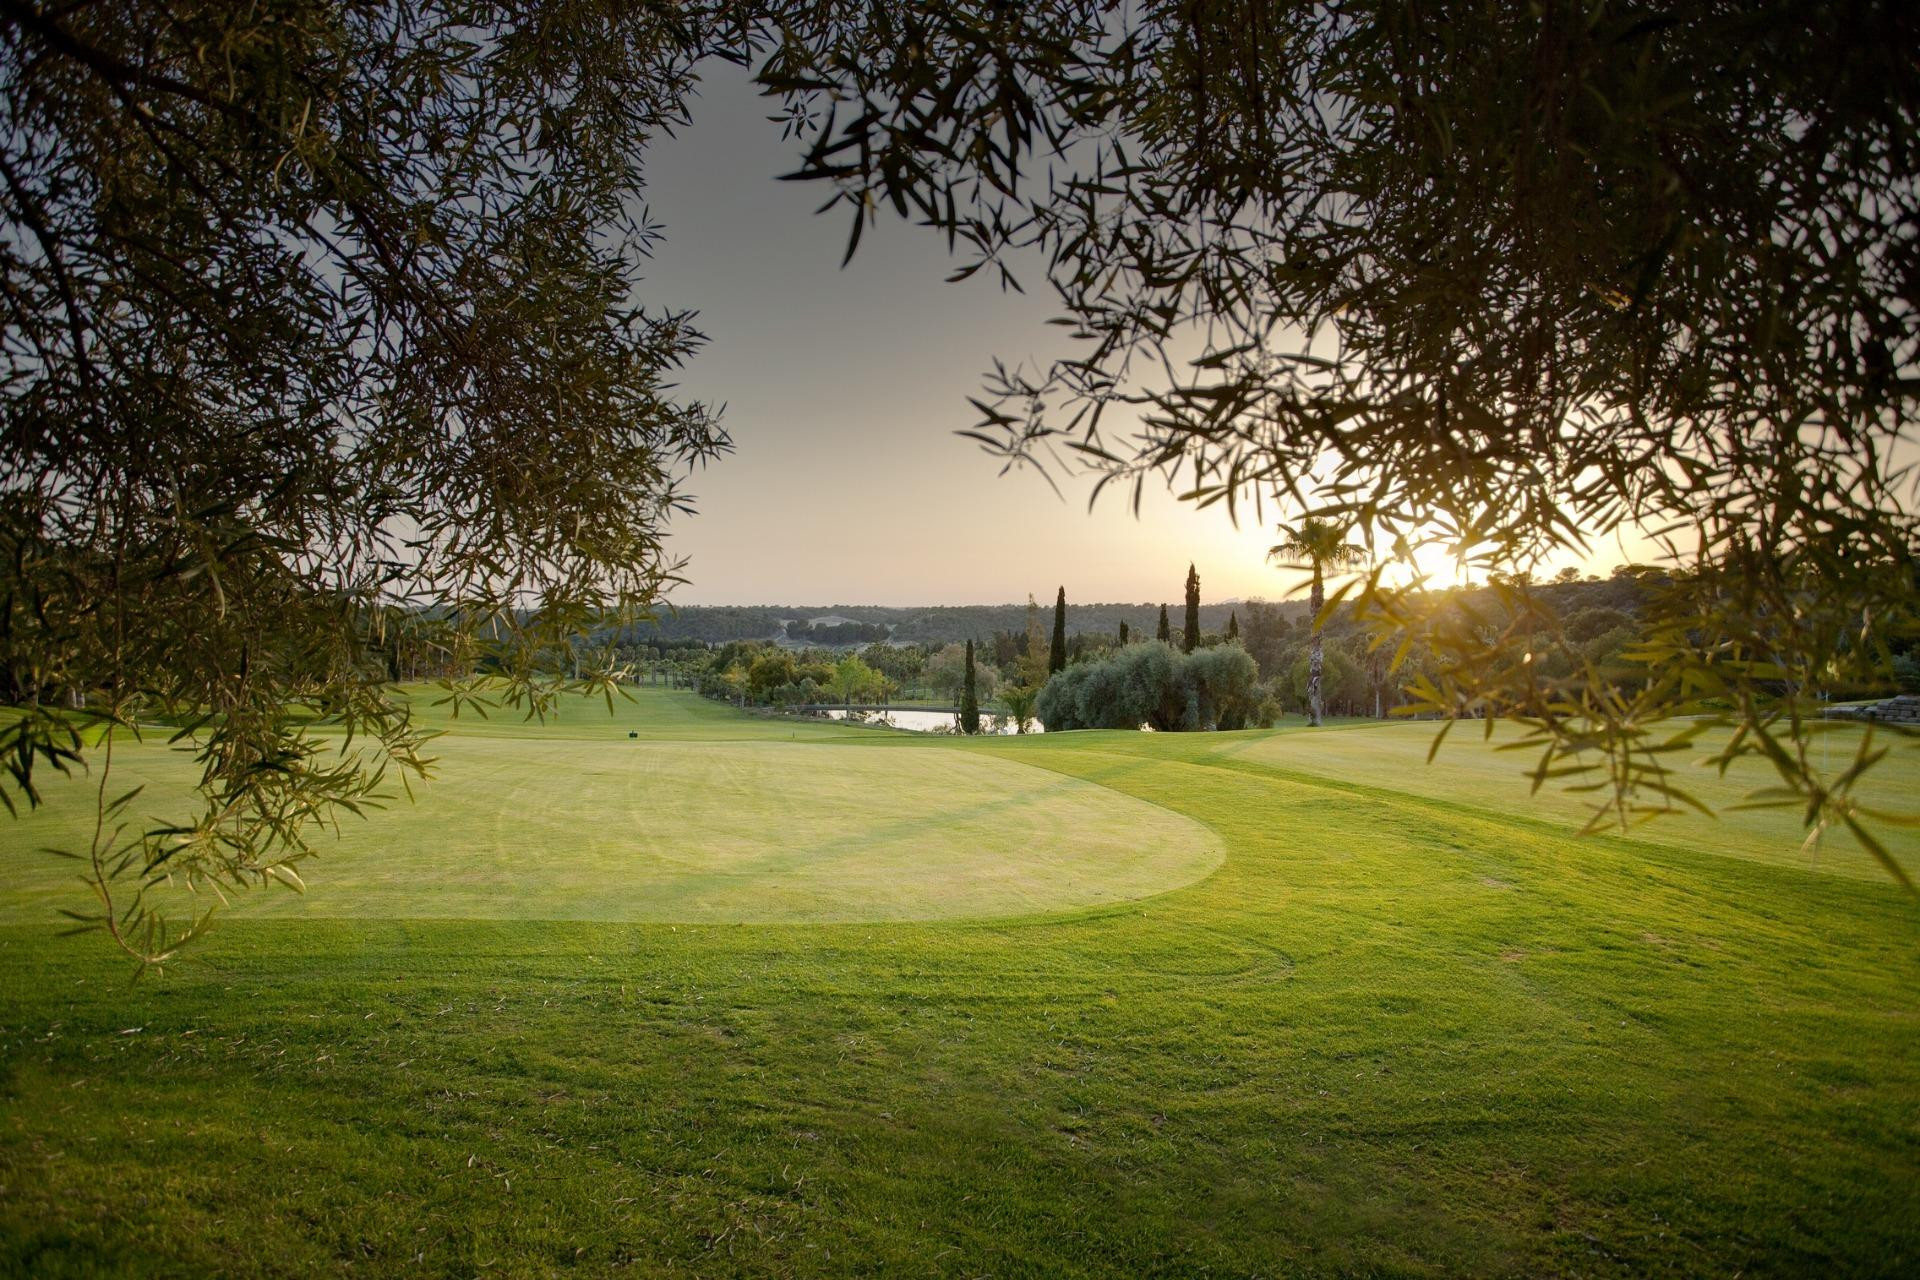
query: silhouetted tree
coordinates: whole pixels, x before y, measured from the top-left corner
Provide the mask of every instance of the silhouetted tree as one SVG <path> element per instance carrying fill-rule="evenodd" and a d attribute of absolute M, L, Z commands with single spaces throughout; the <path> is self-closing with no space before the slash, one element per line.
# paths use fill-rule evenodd
<path fill-rule="evenodd" d="M 1200 600 L 1200 580 L 1195 567 L 1191 562 L 1185 585 L 1185 621 L 1182 647 L 1185 652 L 1192 652 L 1198 644 L 1200 636 L 1199 608 Z"/>
<path fill-rule="evenodd" d="M 1162 642 L 1171 643 L 1170 622 L 1166 604 L 1161 604 L 1156 634 L 1156 639 Z"/>
<path fill-rule="evenodd" d="M 643 213 L 645 149 L 685 115 L 706 20 L 648 7 L 374 4 L 30 3 L 0 13 L 0 422 L 0 664 L 1 809 L 37 806 L 37 777 L 85 763 L 103 821 L 71 853 L 89 886 L 79 918 L 144 964 L 162 964 L 206 926 L 209 907 L 244 886 L 294 885 L 320 831 L 433 764 L 413 704 L 368 672 L 381 655 L 438 654 L 455 708 L 489 702 L 549 714 L 561 689 L 610 695 L 622 673 L 590 632 L 642 618 L 681 577 L 663 536 L 685 473 L 727 449 L 713 411 L 673 387 L 701 340 L 688 315 L 637 304 L 638 270 L 658 232 Z M 193 786 L 168 790 L 172 812 L 133 811 L 112 748 L 154 715 L 187 724 Z"/>
<path fill-rule="evenodd" d="M 1049 674 L 1063 670 L 1067 664 L 1066 629 L 1066 603 L 1063 585 L 1058 591 L 1048 668 Z"/>
<path fill-rule="evenodd" d="M 970 638 L 965 645 L 964 683 L 959 712 L 960 727 L 963 733 L 972 735 L 980 733 L 980 714 L 977 697 L 974 645 Z"/>
<path fill-rule="evenodd" d="M 1129 642 L 1129 626 L 1124 620 L 1119 623 L 1119 645 L 1124 648 Z"/>
<path fill-rule="evenodd" d="M 1348 603 L 1357 620 L 1416 629 L 1441 662 L 1420 707 L 1447 715 L 1463 705 L 1514 715 L 1543 752 L 1540 777 L 1587 769 L 1623 821 L 1640 786 L 1665 787 L 1669 763 L 1645 728 L 1711 687 L 1745 727 L 1728 753 L 1768 760 L 1814 830 L 1855 825 L 1863 770 L 1826 779 L 1809 742 L 1819 719 L 1776 699 L 1883 663 L 1884 638 L 1861 644 L 1859 621 L 1912 609 L 1916 516 L 1903 470 L 1920 396 L 1920 329 L 1913 306 L 1920 181 L 1915 4 L 1449 5 L 1443 55 L 1426 5 L 1151 4 L 1038 3 L 792 6 L 759 83 L 788 99 L 806 178 L 825 185 L 852 224 L 848 253 L 884 209 L 927 225 L 943 253 L 967 246 L 955 279 L 1036 262 L 1075 341 L 1047 363 L 995 361 L 976 427 L 1014 463 L 1067 454 L 1118 482 L 1193 469 L 1187 498 L 1202 506 L 1278 491 L 1389 546 L 1441 527 L 1465 535 L 1475 577 L 1581 551 L 1623 529 L 1658 530 L 1673 573 L 1651 590 L 1641 688 L 1629 698 L 1585 663 L 1553 681 L 1454 619 L 1446 596 L 1363 578 Z M 1153 424 L 1116 449 L 1114 411 Z M 102 12 L 125 6 L 11 5 L 8 11 Z M 1909 876 L 1875 841 L 1882 868 Z"/>

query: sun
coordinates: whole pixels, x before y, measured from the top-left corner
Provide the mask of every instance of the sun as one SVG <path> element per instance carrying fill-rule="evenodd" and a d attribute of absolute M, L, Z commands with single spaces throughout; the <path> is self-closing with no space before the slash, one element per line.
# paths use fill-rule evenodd
<path fill-rule="evenodd" d="M 1392 544 L 1381 547 L 1385 568 L 1381 577 L 1391 585 L 1404 585 L 1423 578 L 1426 586 L 1438 589 L 1462 584 L 1466 579 L 1466 568 L 1459 558 L 1455 547 L 1434 534 L 1424 537 L 1417 535 L 1405 539 L 1403 554 L 1396 555 Z"/>

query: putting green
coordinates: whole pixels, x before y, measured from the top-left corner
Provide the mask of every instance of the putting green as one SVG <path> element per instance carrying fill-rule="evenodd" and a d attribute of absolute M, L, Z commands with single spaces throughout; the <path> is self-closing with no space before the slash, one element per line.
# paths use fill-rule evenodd
<path fill-rule="evenodd" d="M 435 743 L 439 776 L 411 804 L 401 801 L 318 842 L 323 855 L 301 869 L 318 891 L 307 897 L 276 889 L 239 895 L 234 917 L 547 919 L 652 922 L 902 921 L 1006 916 L 1060 911 L 1152 895 L 1202 879 L 1223 860 L 1222 843 L 1201 823 L 1099 785 L 948 743 L 897 751 L 845 740 L 787 741 L 788 728 L 734 719 L 760 738 L 726 742 L 631 740 L 601 713 L 592 737 L 556 737 L 550 728 L 517 738 L 493 721 L 484 734 L 453 733 Z M 49 920 L 60 907 L 78 906 L 73 863 L 36 851 L 43 846 L 82 843 L 91 817 L 91 787 L 55 786 L 48 806 L 8 831 L 10 891 L 0 903 L 0 923 Z M 179 754 L 145 744 L 119 753 L 115 790 L 146 782 L 139 809 L 158 817 L 189 776 Z"/>

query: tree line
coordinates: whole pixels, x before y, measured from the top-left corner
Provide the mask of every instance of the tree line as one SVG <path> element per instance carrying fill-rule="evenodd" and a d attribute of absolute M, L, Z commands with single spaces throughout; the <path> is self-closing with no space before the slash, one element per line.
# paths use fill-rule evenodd
<path fill-rule="evenodd" d="M 611 640 L 627 646 L 697 640 L 713 644 L 752 639 L 827 647 L 855 647 L 880 640 L 935 648 L 972 638 L 984 647 L 998 633 L 1018 636 L 1024 633 L 1025 605 L 1013 603 L 992 605 L 930 606 L 773 605 L 735 606 L 699 605 L 659 606 L 651 616 L 596 635 L 600 642 Z M 1069 602 L 1066 625 L 1069 640 L 1078 635 L 1117 635 L 1123 624 L 1135 638 L 1154 634 L 1161 603 Z M 1204 631 L 1223 632 L 1237 603 L 1206 603 L 1201 606 L 1201 623 Z M 1291 614 L 1305 613 L 1304 601 L 1287 601 L 1279 606 Z M 843 619 L 841 623 L 817 624 L 819 618 Z M 849 623 L 875 629 L 863 633 Z"/>
<path fill-rule="evenodd" d="M 1154 709 L 1132 723 L 1164 728 L 1268 726 L 1289 715 L 1313 718 L 1313 636 L 1311 602 L 1250 600 L 1213 605 L 1198 601 L 1199 576 L 1190 569 L 1182 606 L 1136 606 L 1135 614 L 1153 623 L 1136 629 L 1124 617 L 1110 630 L 1072 624 L 1077 607 L 1086 615 L 1111 606 L 1073 606 L 1058 587 L 1053 609 L 1041 609 L 1032 598 L 1018 610 L 1022 624 L 941 644 L 873 642 L 857 649 L 793 648 L 760 638 L 712 644 L 698 639 L 616 640 L 616 655 L 642 680 L 672 683 L 744 705 L 778 708 L 834 703 L 959 705 L 966 685 L 966 644 L 975 644 L 976 694 L 981 706 L 1024 720 L 1035 717 L 1050 728 L 1109 726 L 1131 710 L 1106 711 L 1085 700 L 1130 681 L 1158 681 L 1153 692 L 1126 705 Z M 1567 570 L 1538 582 L 1526 575 L 1508 575 L 1495 584 L 1430 590 L 1434 610 L 1491 645 L 1504 644 L 1511 664 L 1529 660 L 1539 680 L 1567 679 L 1584 663 L 1621 689 L 1648 678 L 1633 654 L 1649 638 L 1642 608 L 1663 574 L 1648 566 L 1620 565 L 1606 579 Z M 1413 688 L 1439 679 L 1448 658 L 1415 641 L 1393 666 L 1405 634 L 1387 630 L 1345 602 L 1329 612 L 1320 631 L 1322 715 L 1389 718 L 1418 704 Z M 1821 692 L 1834 699 L 1865 698 L 1912 689 L 1920 668 L 1913 656 L 1902 653 L 1881 680 L 1837 681 Z M 1127 653 L 1142 644 L 1159 644 L 1179 658 L 1231 646 L 1250 659 L 1243 688 L 1237 667 L 1169 664 Z M 1053 675 L 1074 671 L 1060 693 L 1042 698 Z M 1124 666 L 1097 675 L 1081 669 L 1125 658 Z M 1555 619 L 1551 636 L 1542 619 L 1525 616 L 1544 609 Z M 1203 620 L 1198 626 L 1172 626 L 1174 617 Z M 396 679 L 421 669 L 401 665 Z M 1709 697 L 1697 709 L 1721 709 Z"/>

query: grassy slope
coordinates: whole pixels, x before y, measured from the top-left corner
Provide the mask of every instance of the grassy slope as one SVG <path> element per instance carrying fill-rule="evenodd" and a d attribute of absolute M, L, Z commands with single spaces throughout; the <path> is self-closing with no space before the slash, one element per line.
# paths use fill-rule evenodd
<path fill-rule="evenodd" d="M 652 694 L 640 705 L 573 707 L 546 725 L 466 718 L 434 747 L 439 775 L 416 798 L 363 821 L 349 820 L 303 873 L 325 888 L 316 893 L 245 894 L 234 907 L 235 917 L 596 919 L 687 923 L 972 918 L 1065 909 L 1147 896 L 1199 880 L 1222 861 L 1221 841 L 1197 821 L 1103 787 L 976 752 L 874 750 L 875 731 L 749 719 L 688 695 Z M 28 856 L 9 867 L 0 923 L 59 924 L 58 909 L 76 905 L 73 862 Z M 157 742 L 119 751 L 113 791 L 144 783 L 140 814 L 175 817 L 191 810 L 181 795 L 191 777 L 190 761 Z M 84 847 L 91 829 L 94 786 L 48 786 L 49 804 L 6 832 L 21 848 Z"/>
<path fill-rule="evenodd" d="M 1490 745 L 1482 736 L 1484 725 L 1459 725 L 1430 765 L 1426 758 L 1439 727 L 1435 724 L 1359 722 L 1308 738 L 1297 735 L 1242 737 L 1229 750 L 1294 776 L 1358 786 L 1379 785 L 1468 810 L 1488 809 L 1576 833 L 1591 815 L 1594 795 L 1567 793 L 1564 780 L 1533 794 L 1523 773 L 1537 761 L 1537 752 L 1495 749 L 1521 740 L 1519 729 L 1497 723 Z M 1690 753 L 1674 755 L 1675 782 L 1715 813 L 1708 818 L 1682 806 L 1637 824 L 1629 832 L 1634 841 L 1719 853 L 1879 880 L 1887 874 L 1844 829 L 1827 833 L 1815 848 L 1807 849 L 1795 810 L 1738 808 L 1754 791 L 1778 784 L 1770 765 L 1748 756 L 1723 776 L 1693 764 L 1724 744 L 1726 733 L 1710 730 Z M 1920 800 L 1920 740 L 1880 731 L 1871 744 L 1891 752 L 1863 781 L 1864 799 L 1888 809 L 1912 809 Z M 1863 735 L 1860 725 L 1834 724 L 1817 738 L 1813 756 L 1833 773 L 1852 762 Z M 1920 829 L 1877 823 L 1874 832 L 1915 878 L 1920 878 Z"/>
<path fill-rule="evenodd" d="M 230 921 L 196 967 L 133 989 L 92 940 L 52 941 L 43 929 L 0 929 L 6 1093 L 0 1127 L 0 1268 L 267 1271 L 597 1272 L 621 1263 L 700 1274 L 1184 1275 L 1288 1272 L 1897 1273 L 1920 1263 L 1920 910 L 1885 884 L 1644 842 L 1567 840 L 1550 822 L 1409 794 L 1398 766 L 1333 783 L 1271 757 L 1287 737 L 1089 734 L 965 744 L 867 734 L 876 758 L 1004 757 L 1110 787 L 1205 822 L 1226 842 L 1227 864 L 1200 884 L 1141 903 L 981 923 L 713 926 L 463 921 Z M 692 709 L 703 731 L 785 732 Z"/>

